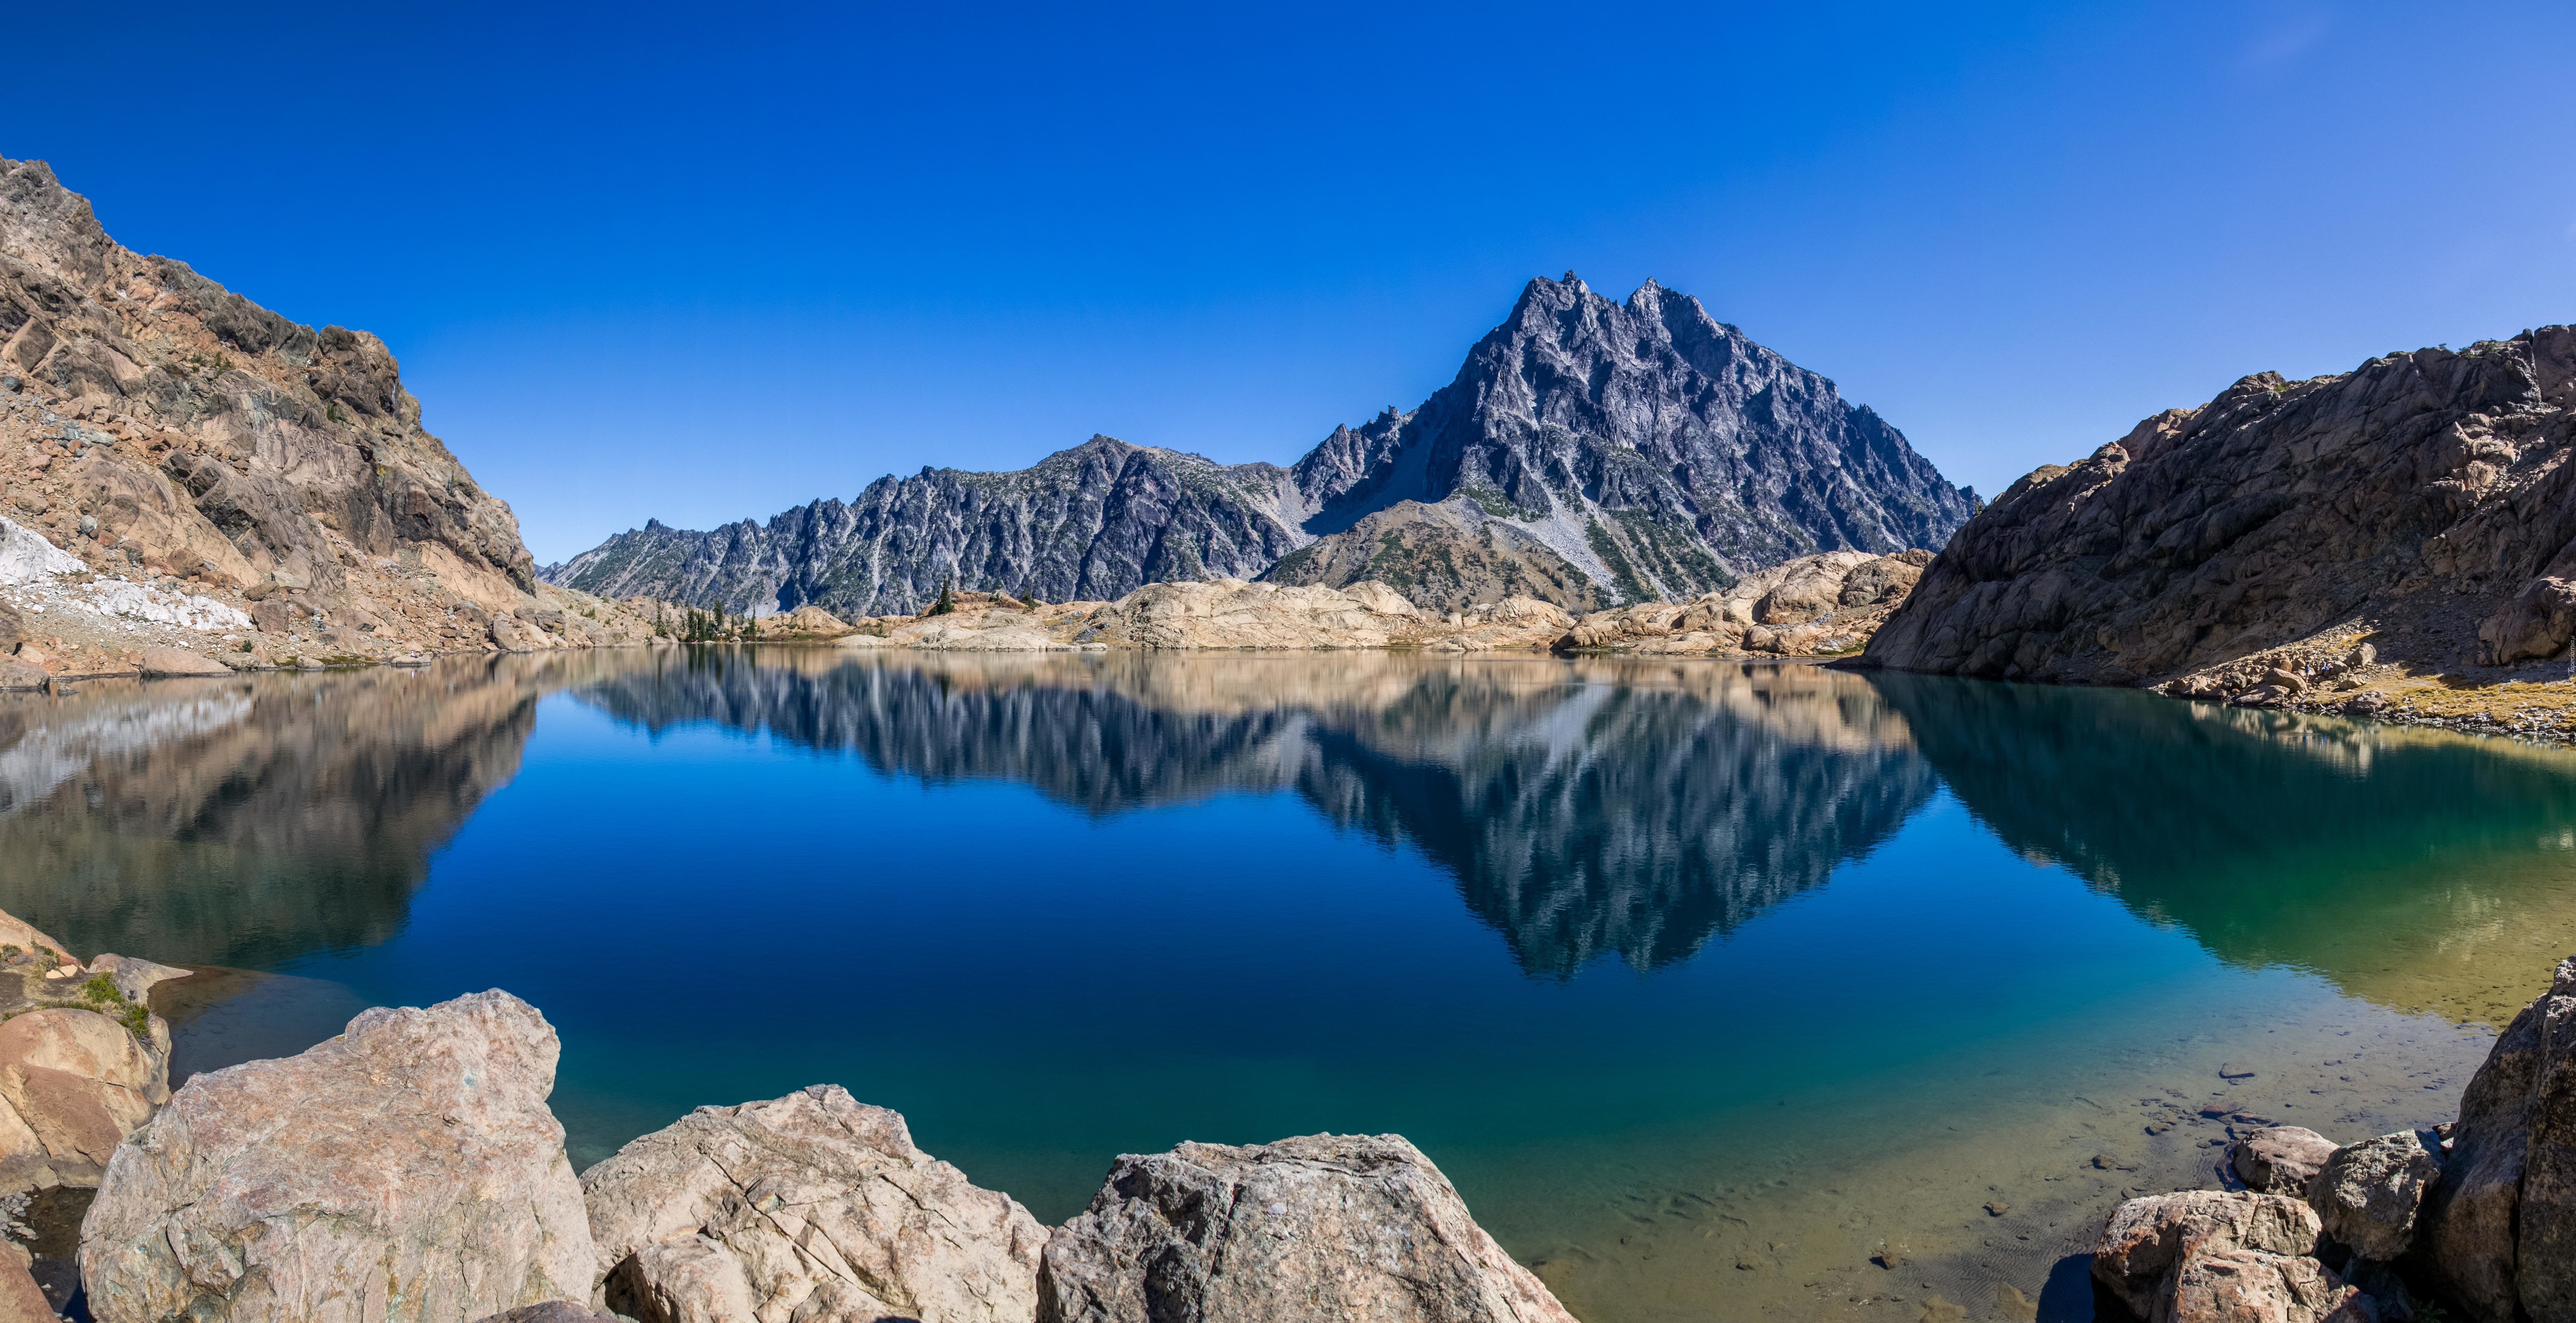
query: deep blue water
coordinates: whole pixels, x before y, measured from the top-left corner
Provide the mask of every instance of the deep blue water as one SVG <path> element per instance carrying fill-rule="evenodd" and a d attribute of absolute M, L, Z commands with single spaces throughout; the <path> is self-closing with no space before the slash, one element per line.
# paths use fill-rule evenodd
<path fill-rule="evenodd" d="M 1936 1294 L 1983 1311 L 2009 1285 L 2063 1318 L 2085 1311 L 2056 1270 L 2125 1188 L 2213 1181 L 2204 1123 L 2151 1137 L 2139 1123 L 2213 1091 L 2220 1059 L 2261 1064 L 2244 1096 L 2278 1119 L 2364 1133 L 2447 1115 L 2499 1009 L 2520 1003 L 2576 940 L 2576 764 L 2554 752 L 2101 693 L 1768 667 L 1390 657 L 894 658 L 773 649 L 452 662 L 431 671 L 116 688 L 0 709 L 0 904 L 91 950 L 289 975 L 181 1015 L 183 1069 L 301 1047 L 365 1004 L 417 1004 L 500 986 L 542 1007 L 565 1044 L 555 1105 L 579 1165 L 688 1110 L 830 1081 L 905 1113 L 922 1145 L 1055 1222 L 1081 1207 L 1115 1153 L 1330 1130 L 1403 1132 L 1443 1164 L 1482 1219 L 1589 1318 L 1907 1316 Z M 1916 1261 L 1902 1272 L 1867 1265 L 1893 1239 Z M 1977 1207 L 2009 1190 L 2026 1227 Z"/>

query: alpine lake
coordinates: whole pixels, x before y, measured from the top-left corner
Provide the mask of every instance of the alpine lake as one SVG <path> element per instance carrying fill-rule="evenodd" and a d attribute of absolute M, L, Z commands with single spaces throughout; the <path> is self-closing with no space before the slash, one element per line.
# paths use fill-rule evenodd
<path fill-rule="evenodd" d="M 2512 742 L 2092 691 L 1737 662 L 1365 653 L 956 655 L 773 645 L 450 658 L 429 667 L 79 685 L 77 695 L 0 695 L 0 904 L 73 945 L 206 968 L 156 996 L 177 1030 L 174 1077 L 307 1047 L 367 1005 L 421 1004 L 499 986 L 541 1007 L 564 1042 L 555 1105 L 577 1169 L 690 1110 L 831 1082 L 905 1114 L 921 1146 L 1055 1223 L 1081 1210 L 1117 1153 L 1325 1132 L 1401 1132 L 1438 1161 L 1483 1224 L 1588 1323 L 1713 1319 L 2074 1320 L 2095 1317 L 2084 1251 L 2124 1194 L 2221 1185 L 2228 1135 L 2256 1119 L 2309 1126 L 2342 1141 L 2447 1119 L 2496 1031 L 2576 945 L 2576 754 Z"/>

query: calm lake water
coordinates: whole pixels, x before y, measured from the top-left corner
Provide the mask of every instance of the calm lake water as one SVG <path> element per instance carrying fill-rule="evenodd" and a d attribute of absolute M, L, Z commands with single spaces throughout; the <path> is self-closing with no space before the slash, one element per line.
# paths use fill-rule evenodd
<path fill-rule="evenodd" d="M 2078 1254 L 2125 1191 L 2216 1185 L 2230 1120 L 2199 1115 L 2211 1100 L 2348 1139 L 2447 1118 L 2497 1026 L 2576 945 L 2576 757 L 2508 743 L 2091 691 L 1712 662 L 1322 655 L 959 657 L 736 648 L 448 660 L 426 670 L 84 685 L 78 696 L 0 698 L 0 903 L 74 945 L 236 970 L 173 990 L 181 1073 L 303 1048 L 368 1004 L 419 1004 L 498 985 L 541 1006 L 565 1043 L 555 1103 L 579 1166 L 689 1110 L 829 1081 L 906 1114 L 921 1145 L 1056 1222 L 1081 1208 L 1117 1152 L 1325 1131 L 1403 1132 L 1441 1163 L 1482 1221 L 1590 1323 L 1677 1319 L 2080 1320 L 2094 1311 Z"/>

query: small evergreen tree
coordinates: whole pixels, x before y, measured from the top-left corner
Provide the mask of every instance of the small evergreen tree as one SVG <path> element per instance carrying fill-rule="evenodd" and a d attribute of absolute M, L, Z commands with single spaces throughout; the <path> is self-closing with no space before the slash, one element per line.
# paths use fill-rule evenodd
<path fill-rule="evenodd" d="M 950 582 L 944 579 L 937 598 L 932 607 L 924 614 L 933 616 L 949 614 L 957 610 Z"/>

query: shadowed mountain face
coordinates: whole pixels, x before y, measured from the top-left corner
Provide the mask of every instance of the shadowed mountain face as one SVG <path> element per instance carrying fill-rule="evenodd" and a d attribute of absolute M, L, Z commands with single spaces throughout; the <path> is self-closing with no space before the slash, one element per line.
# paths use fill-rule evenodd
<path fill-rule="evenodd" d="M 551 582 L 614 597 L 641 595 L 752 612 L 817 604 L 844 616 L 912 613 L 933 600 L 940 586 L 1034 594 L 1047 601 L 1114 599 L 1150 582 L 1220 575 L 1253 579 L 1283 562 L 1289 581 L 1340 587 L 1372 574 L 1402 579 L 1416 602 L 1453 608 L 1522 591 L 1581 610 L 1610 601 L 1692 596 L 1755 569 L 1821 551 L 1936 548 L 1969 516 L 1971 493 L 1951 485 L 1877 414 L 1844 401 L 1831 381 L 1800 368 L 1711 317 L 1697 300 L 1648 283 L 1621 304 L 1593 293 L 1569 273 L 1566 281 L 1532 280 L 1507 319 L 1476 345 L 1455 380 L 1410 414 L 1390 409 L 1358 428 L 1340 427 L 1292 467 L 1233 465 L 1099 437 L 1013 473 L 932 470 L 876 482 L 858 495 L 700 533 L 650 522 L 540 574 Z"/>
<path fill-rule="evenodd" d="M 1096 814 L 1235 791 L 1295 790 L 1336 823 L 1418 848 L 1453 874 L 1468 905 L 1501 933 L 1528 972 L 1561 977 L 1608 953 L 1641 970 L 1684 958 L 1769 904 L 1814 884 L 1890 835 L 1933 791 L 1932 775 L 1864 681 L 1809 668 L 1643 667 L 1606 663 L 1444 664 L 1395 658 L 1265 658 L 1216 666 L 1122 654 L 1096 659 L 868 658 L 851 662 L 817 652 L 769 665 L 715 652 L 621 675 L 581 691 L 583 699 L 649 729 L 707 720 L 816 748 L 855 751 L 880 770 L 934 781 L 1004 778 Z"/>

